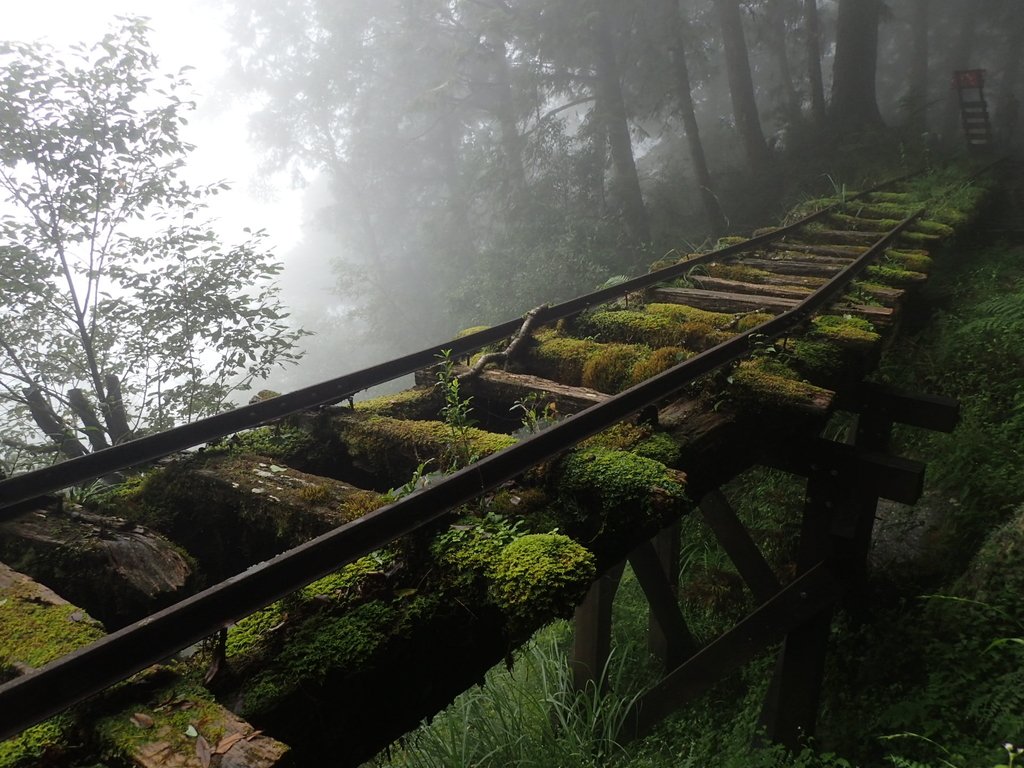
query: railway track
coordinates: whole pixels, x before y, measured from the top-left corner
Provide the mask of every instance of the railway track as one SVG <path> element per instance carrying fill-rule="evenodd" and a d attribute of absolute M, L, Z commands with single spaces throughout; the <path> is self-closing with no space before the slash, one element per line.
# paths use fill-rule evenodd
<path fill-rule="evenodd" d="M 706 254 L 660 263 L 652 273 L 368 369 L 0 483 L 0 519 L 8 531 L 26 518 L 74 518 L 102 526 L 93 515 L 118 515 L 134 525 L 148 524 L 189 553 L 207 580 L 219 582 L 0 685 L 0 737 L 10 736 L 234 624 L 284 599 L 294 607 L 273 614 L 279 636 L 246 649 L 237 626 L 228 640 L 231 672 L 210 685 L 275 737 L 307 739 L 312 732 L 309 702 L 339 717 L 322 699 L 338 681 L 369 687 L 372 679 L 354 670 L 360 659 L 378 671 L 388 649 L 405 655 L 385 677 L 393 685 L 424 686 L 416 666 L 456 667 L 451 683 L 414 695 L 395 721 L 374 729 L 369 721 L 387 711 L 389 697 L 373 698 L 364 687 L 339 711 L 353 722 L 319 746 L 349 744 L 349 760 L 364 758 L 438 708 L 544 622 L 572 607 L 596 578 L 629 556 L 636 572 L 657 567 L 643 543 L 745 466 L 817 432 L 842 398 L 869 370 L 884 332 L 896 322 L 904 293 L 925 279 L 931 249 L 950 237 L 980 201 L 954 182 L 961 199 L 952 204 L 904 179 L 830 204 L 791 223 Z M 519 594 L 492 565 L 469 564 L 478 533 L 505 546 L 498 559 L 523 540 L 577 564 L 534 595 Z M 318 626 L 354 636 L 374 611 L 387 628 L 377 646 L 327 658 L 309 681 L 283 680 L 302 666 L 293 649 Z M 89 512 L 59 511 L 48 493 L 171 455 L 205 442 L 213 448 L 164 462 L 143 481 L 97 499 Z M 366 388 L 417 370 L 420 387 L 350 407 L 336 405 Z M 655 577 L 648 596 L 664 627 L 674 627 L 677 661 L 693 655 Z M 230 518 L 239 543 L 222 542 L 190 512 L 203 505 Z M 424 464 L 454 470 L 397 501 L 382 492 L 405 484 Z M 468 638 L 448 653 L 411 647 L 431 634 L 463 631 Z M 437 420 L 470 394 L 479 428 Z M 551 426 L 513 439 L 510 407 Z M 464 614 L 427 597 L 429 586 L 452 600 L 478 600 Z M 811 562 L 802 574 L 830 597 L 834 587 Z M 468 364 L 442 370 L 443 387 L 434 386 L 440 353 Z M 529 508 L 543 519 L 509 528 L 495 519 L 520 517 Z M 338 576 L 343 583 L 310 595 L 309 583 Z M 642 418 L 609 440 L 606 430 L 638 414 Z M 445 563 L 458 575 L 447 582 L 434 572 Z M 475 366 L 482 349 L 501 367 Z M 648 714 L 667 706 L 665 697 L 648 701 Z M 457 381 L 459 394 L 445 402 L 442 390 Z M 625 489 L 619 479 L 631 471 L 641 478 Z M 483 496 L 476 512 L 457 508 Z M 568 504 L 586 512 L 552 513 Z M 394 628 L 418 621 L 428 630 Z"/>

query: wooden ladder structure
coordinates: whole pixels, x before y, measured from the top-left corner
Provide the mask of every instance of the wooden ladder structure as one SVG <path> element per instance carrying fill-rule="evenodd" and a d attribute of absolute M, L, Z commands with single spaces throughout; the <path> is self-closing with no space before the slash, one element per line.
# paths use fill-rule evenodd
<path fill-rule="evenodd" d="M 985 150 L 993 144 L 992 130 L 987 105 L 984 95 L 984 80 L 985 70 L 981 69 L 956 70 L 953 75 L 953 85 L 956 91 L 965 139 L 969 150 L 974 151 Z"/>

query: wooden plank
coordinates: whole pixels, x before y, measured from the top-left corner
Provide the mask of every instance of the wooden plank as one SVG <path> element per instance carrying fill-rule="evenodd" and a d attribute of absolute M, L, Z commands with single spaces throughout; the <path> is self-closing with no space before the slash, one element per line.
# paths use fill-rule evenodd
<path fill-rule="evenodd" d="M 863 254 L 866 249 L 860 246 L 826 245 L 814 243 L 785 242 L 771 245 L 771 248 L 777 250 L 785 250 L 818 255 L 836 257 L 847 262 Z"/>
<path fill-rule="evenodd" d="M 774 297 L 778 298 L 801 299 L 810 294 L 811 288 L 799 287 L 768 283 L 752 283 L 705 276 L 694 275 L 689 279 L 699 287 L 706 290 L 712 290 L 736 294 L 748 294 Z"/>
<path fill-rule="evenodd" d="M 778 274 L 823 277 L 830 278 L 843 268 L 837 265 L 819 264 L 807 261 L 776 260 L 750 257 L 737 259 L 735 263 L 777 273 Z"/>
<path fill-rule="evenodd" d="M 705 495 L 700 501 L 699 507 L 704 520 L 712 530 L 716 538 L 733 563 L 758 602 L 765 602 L 781 589 L 778 579 L 721 491 L 715 490 Z"/>
<path fill-rule="evenodd" d="M 887 235 L 887 232 L 881 232 L 841 230 L 816 230 L 805 234 L 803 238 L 828 243 L 870 246 Z"/>
<path fill-rule="evenodd" d="M 463 384 L 467 392 L 475 397 L 512 404 L 534 394 L 538 396 L 538 408 L 542 409 L 550 403 L 554 403 L 557 414 L 566 415 L 578 412 L 608 399 L 608 395 L 590 388 L 568 386 L 552 380 L 525 374 L 513 373 L 497 369 L 490 369 L 482 372 L 475 378 L 464 380 Z"/>
<path fill-rule="evenodd" d="M 921 428 L 949 433 L 953 431 L 959 421 L 960 409 L 960 401 L 948 397 L 913 393 L 881 384 L 868 382 L 862 385 L 858 391 L 851 396 L 844 399 L 843 409 L 849 410 L 878 412 L 886 415 L 895 422 Z"/>
<path fill-rule="evenodd" d="M 576 609 L 573 622 L 574 634 L 569 660 L 572 671 L 574 687 L 579 690 L 586 690 L 589 684 L 602 681 L 611 650 L 611 624 L 612 604 L 626 563 L 621 562 L 594 581 L 583 601 Z"/>
<path fill-rule="evenodd" d="M 651 302 L 682 304 L 714 312 L 752 312 L 756 311 L 778 313 L 796 306 L 799 302 L 795 299 L 766 296 L 753 296 L 745 294 L 686 288 L 666 288 L 653 288 L 650 293 Z"/>
<path fill-rule="evenodd" d="M 760 606 L 734 627 L 693 656 L 638 699 L 621 735 L 627 740 L 644 735 L 671 712 L 707 691 L 725 675 L 743 665 L 794 629 L 833 604 L 841 594 L 840 584 L 824 565 L 818 565 L 792 582 L 770 600 Z"/>
<path fill-rule="evenodd" d="M 678 600 L 680 564 L 680 546 L 681 524 L 677 521 L 657 533 L 651 541 L 666 580 L 677 602 Z M 666 671 L 676 667 L 684 658 L 677 658 L 676 651 L 652 610 L 648 619 L 648 650 L 657 658 L 662 660 Z"/>
<path fill-rule="evenodd" d="M 779 313 L 790 309 L 799 303 L 798 299 L 761 295 L 753 295 L 697 289 L 667 287 L 653 289 L 650 293 L 651 301 L 665 303 L 683 304 L 711 311 L 722 312 L 762 312 Z M 863 318 L 876 323 L 891 323 L 894 313 L 893 309 L 881 306 L 842 303 L 835 305 L 835 311 Z"/>
<path fill-rule="evenodd" d="M 666 659 L 673 662 L 670 668 L 674 668 L 690 655 L 695 652 L 698 646 L 681 613 L 678 602 L 677 587 L 670 584 L 658 555 L 652 543 L 648 541 L 643 543 L 631 552 L 628 559 L 640 585 L 644 592 L 653 615 L 666 639 Z"/>

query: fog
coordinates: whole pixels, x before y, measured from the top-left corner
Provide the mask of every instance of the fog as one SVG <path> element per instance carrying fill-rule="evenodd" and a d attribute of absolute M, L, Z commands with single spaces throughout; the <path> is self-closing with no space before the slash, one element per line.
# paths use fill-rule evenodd
<path fill-rule="evenodd" d="M 828 0 L 717 0 L 396 2 L 392 0 L 191 0 L 175 2 L 9 3 L 2 13 L 4 39 L 93 45 L 124 16 L 148 17 L 148 43 L 166 73 L 187 66 L 195 106 L 180 134 L 193 145 L 180 175 L 194 184 L 228 180 L 233 189 L 208 200 L 216 231 L 226 243 L 238 242 L 246 228 L 267 230 L 267 243 L 285 266 L 277 281 L 290 324 L 313 333 L 297 341 L 306 356 L 296 365 L 269 365 L 269 379 L 250 382 L 253 389 L 289 390 L 452 337 L 463 328 L 510 319 L 539 304 L 577 296 L 616 276 L 638 274 L 659 257 L 712 246 L 718 236 L 771 223 L 798 196 L 858 183 L 872 169 L 843 160 L 876 143 L 887 148 L 878 159 L 907 164 L 965 150 L 949 79 L 954 69 L 983 69 L 998 140 L 1013 141 L 1022 36 L 1021 17 L 1010 0 L 921 0 L 883 3 Z M 80 371 L 61 383 L 50 372 L 47 391 L 56 414 L 76 425 L 60 394 L 84 377 Z M 27 419 L 22 391 L 33 375 L 25 370 L 7 384 L 9 416 Z M 123 378 L 149 364 L 135 363 L 117 374 Z"/>

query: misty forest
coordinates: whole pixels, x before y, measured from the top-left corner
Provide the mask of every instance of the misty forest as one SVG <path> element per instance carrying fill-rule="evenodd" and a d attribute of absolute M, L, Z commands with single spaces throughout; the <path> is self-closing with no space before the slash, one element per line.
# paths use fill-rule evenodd
<path fill-rule="evenodd" d="M 0 44 L 0 768 L 437 767 L 1011 768 L 1024 763 L 1024 343 L 1024 183 L 1017 101 L 1024 96 L 1024 8 L 1010 0 L 197 0 L 166 29 L 167 9 L 96 4 L 104 32 L 63 45 L 40 32 Z M 219 154 L 238 158 L 249 181 L 205 175 Z"/>

